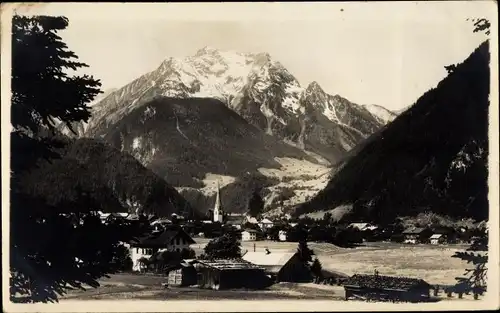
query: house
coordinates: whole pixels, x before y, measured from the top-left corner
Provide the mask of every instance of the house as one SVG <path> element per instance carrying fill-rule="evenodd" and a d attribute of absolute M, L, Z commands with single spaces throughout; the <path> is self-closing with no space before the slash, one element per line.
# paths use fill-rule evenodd
<path fill-rule="evenodd" d="M 442 238 L 440 243 L 449 243 L 451 244 L 456 243 L 460 233 L 453 228 L 451 227 L 435 227 L 432 229 L 434 235 L 441 235 Z"/>
<path fill-rule="evenodd" d="M 150 225 L 153 227 L 154 230 L 160 231 L 164 229 L 170 225 L 172 225 L 172 221 L 168 219 L 164 218 L 154 220 Z"/>
<path fill-rule="evenodd" d="M 354 228 L 355 228 L 361 231 L 363 231 L 369 226 L 371 225 L 368 223 L 352 223 L 347 227 Z"/>
<path fill-rule="evenodd" d="M 421 279 L 398 277 L 384 276 L 376 274 L 374 275 L 362 275 L 356 274 L 349 278 L 344 283 L 345 295 L 345 299 L 348 300 L 351 298 L 367 300 L 388 301 L 397 301 L 420 302 L 426 301 L 430 299 L 430 293 L 431 285 Z"/>
<path fill-rule="evenodd" d="M 245 217 L 246 219 L 245 223 L 256 224 L 258 224 L 258 220 L 254 217 L 248 215 Z"/>
<path fill-rule="evenodd" d="M 185 220 L 185 217 L 181 215 L 174 213 L 172 213 L 171 216 L 172 220 L 183 221 Z"/>
<path fill-rule="evenodd" d="M 433 234 L 429 239 L 431 244 L 436 245 L 444 243 L 446 240 L 446 236 L 442 234 Z"/>
<path fill-rule="evenodd" d="M 284 230 L 279 230 L 278 235 L 279 241 L 287 241 L 287 232 Z"/>
<path fill-rule="evenodd" d="M 154 253 L 165 251 L 173 251 L 180 252 L 184 249 L 187 249 L 192 244 L 196 243 L 182 228 L 173 226 L 160 231 L 156 231 L 149 235 L 130 242 L 130 253 L 133 264 L 133 271 L 139 271 L 141 267 L 139 260 L 143 258 L 149 259 Z"/>
<path fill-rule="evenodd" d="M 133 214 L 135 213 L 128 215 L 126 219 L 132 221 L 138 221 L 139 219 L 139 215 L 137 214 Z"/>
<path fill-rule="evenodd" d="M 242 226 L 245 222 L 245 218 L 244 216 L 232 215 L 228 215 L 226 218 L 225 224 L 233 227 L 239 230 L 241 230 Z"/>
<path fill-rule="evenodd" d="M 100 211 L 98 212 L 102 223 L 107 223 L 113 220 L 121 219 L 125 220 L 129 215 L 130 214 L 126 212 L 122 212 L 118 213 L 116 212 L 112 213 L 104 213 Z"/>
<path fill-rule="evenodd" d="M 402 242 L 413 244 L 426 242 L 428 238 L 429 238 L 432 232 L 429 228 L 414 227 L 416 228 L 411 228 L 404 231 L 403 230 L 404 241 Z"/>
<path fill-rule="evenodd" d="M 266 218 L 263 218 L 258 224 L 260 228 L 264 231 L 265 230 L 273 227 L 274 225 L 274 223 L 270 220 Z"/>
<path fill-rule="evenodd" d="M 377 229 L 378 229 L 378 227 L 370 224 L 371 223 L 351 223 L 349 226 L 349 227 L 357 229 L 361 231 L 373 231 Z"/>
<path fill-rule="evenodd" d="M 196 260 L 194 265 L 197 273 L 197 285 L 201 288 L 206 288 L 218 290 L 223 289 L 241 288 L 258 289 L 262 289 L 272 284 L 268 277 L 265 274 L 263 269 L 255 265 L 240 259 L 231 260 L 225 259 L 217 259 L 213 260 Z"/>
<path fill-rule="evenodd" d="M 242 241 L 256 241 L 257 239 L 257 231 L 252 229 L 247 229 L 241 232 Z"/>
<path fill-rule="evenodd" d="M 197 273 L 195 268 L 193 265 L 196 260 L 183 260 L 178 264 L 170 268 L 168 274 L 168 285 L 171 286 L 179 286 L 179 287 L 197 285 Z"/>
<path fill-rule="evenodd" d="M 305 262 L 301 260 L 297 252 L 290 252 L 286 253 L 278 252 L 271 252 L 267 248 L 265 252 L 248 252 L 242 256 L 244 260 L 263 268 L 268 275 L 276 281 L 283 282 L 308 282 L 312 281 L 312 275 L 308 266 Z"/>

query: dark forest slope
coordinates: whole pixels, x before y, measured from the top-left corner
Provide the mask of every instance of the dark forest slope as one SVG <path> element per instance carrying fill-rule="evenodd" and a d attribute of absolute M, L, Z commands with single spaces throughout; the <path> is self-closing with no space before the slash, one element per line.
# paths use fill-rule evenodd
<path fill-rule="evenodd" d="M 412 215 L 425 210 L 457 217 L 465 216 L 483 220 L 488 217 L 487 184 L 488 119 L 490 75 L 489 62 L 489 42 L 484 42 L 462 63 L 457 66 L 437 87 L 426 92 L 411 108 L 404 112 L 391 123 L 365 141 L 341 164 L 340 168 L 324 190 L 309 202 L 305 203 L 297 208 L 297 214 L 331 209 L 342 204 L 354 204 L 354 217 L 378 221 L 388 220 L 401 215 Z"/>
<path fill-rule="evenodd" d="M 32 194 L 43 196 L 51 202 L 63 201 L 76 195 L 79 190 L 90 194 L 94 200 L 106 204 L 106 211 L 111 212 L 120 211 L 124 208 L 131 212 L 136 213 L 136 209 L 140 208 L 139 212 L 161 216 L 169 216 L 173 213 L 191 213 L 190 207 L 182 196 L 172 187 L 163 180 L 141 164 L 131 156 L 118 150 L 103 142 L 92 139 L 58 139 L 64 141 L 64 146 L 58 150 L 62 157 L 50 162 L 44 161 L 40 162 L 39 168 L 23 178 L 23 186 Z"/>

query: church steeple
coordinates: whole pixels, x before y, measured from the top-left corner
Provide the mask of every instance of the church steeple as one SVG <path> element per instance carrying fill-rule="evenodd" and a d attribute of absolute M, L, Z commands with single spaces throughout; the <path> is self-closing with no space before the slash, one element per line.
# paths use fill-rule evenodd
<path fill-rule="evenodd" d="M 220 189 L 219 182 L 217 179 L 217 183 L 216 198 L 213 213 L 213 221 L 222 223 L 223 221 L 223 214 L 220 196 Z"/>

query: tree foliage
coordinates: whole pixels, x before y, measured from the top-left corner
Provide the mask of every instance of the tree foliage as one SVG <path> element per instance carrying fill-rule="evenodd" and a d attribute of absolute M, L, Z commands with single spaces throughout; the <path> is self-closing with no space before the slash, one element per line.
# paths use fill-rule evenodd
<path fill-rule="evenodd" d="M 68 20 L 63 17 L 39 16 L 32 17 L 14 16 L 12 20 L 12 87 L 11 120 L 14 130 L 11 135 L 11 144 L 10 245 L 10 295 L 13 302 L 40 302 L 57 301 L 58 296 L 73 288 L 82 288 L 86 285 L 98 287 L 97 279 L 123 269 L 126 264 L 122 242 L 126 242 L 135 236 L 134 228 L 125 221 L 103 224 L 95 212 L 117 204 L 113 198 L 95 196 L 107 194 L 107 190 L 96 188 L 90 176 L 80 177 L 74 176 L 79 164 L 68 162 L 60 165 L 67 165 L 66 176 L 56 180 L 49 180 L 55 190 L 63 185 L 70 186 L 48 196 L 44 189 L 25 188 L 22 180 L 45 160 L 51 162 L 60 157 L 58 150 L 65 144 L 54 136 L 56 119 L 67 124 L 77 121 L 86 121 L 90 115 L 87 104 L 99 93 L 100 82 L 90 76 L 69 76 L 69 70 L 75 71 L 88 65 L 76 61 L 77 57 L 66 45 L 56 33 L 68 27 Z M 37 178 L 40 183 L 49 177 L 42 175 Z M 73 184 L 68 183 L 74 178 Z"/>
<path fill-rule="evenodd" d="M 489 36 L 490 34 L 490 29 L 491 25 L 490 21 L 484 18 L 471 18 L 473 19 L 469 19 L 473 22 L 474 27 L 473 32 L 475 33 L 479 32 L 483 32 L 487 35 Z"/>
<path fill-rule="evenodd" d="M 311 265 L 311 272 L 317 281 L 319 280 L 323 277 L 322 270 L 322 265 L 318 258 L 315 258 Z"/>
<path fill-rule="evenodd" d="M 55 118 L 62 121 L 71 128 L 70 122 L 81 121 L 87 121 L 90 116 L 87 104 L 93 100 L 100 91 L 100 82 L 89 75 L 77 76 L 68 76 L 67 70 L 77 70 L 89 65 L 76 61 L 78 57 L 66 45 L 56 33 L 66 28 L 69 22 L 66 17 L 38 16 L 33 18 L 15 15 L 12 21 L 12 107 L 11 122 L 15 128 L 25 128 L 37 134 L 41 126 L 54 129 Z M 57 91 L 55 94 L 49 91 Z"/>
<path fill-rule="evenodd" d="M 313 250 L 310 249 L 307 244 L 307 241 L 303 240 L 301 240 L 298 245 L 297 252 L 298 253 L 300 258 L 305 262 L 309 262 L 308 263 L 313 261 L 312 257 L 314 254 Z"/>
<path fill-rule="evenodd" d="M 248 211 L 250 215 L 250 216 L 254 217 L 259 218 L 262 213 L 264 209 L 264 202 L 258 190 L 254 190 L 254 191 L 248 202 Z"/>
<path fill-rule="evenodd" d="M 488 245 L 488 236 L 484 229 L 482 235 L 474 240 L 470 246 L 466 251 L 462 251 L 456 252 L 452 257 L 461 259 L 471 265 L 473 267 L 466 269 L 463 277 L 456 277 L 457 283 L 450 290 L 460 294 L 464 293 L 468 294 L 472 292 L 475 299 L 486 292 L 487 282 Z"/>
<path fill-rule="evenodd" d="M 396 216 L 406 215 L 413 216 L 432 208 L 433 212 L 454 217 L 468 217 L 480 220 L 488 218 L 488 165 L 488 119 L 490 75 L 490 56 L 489 41 L 485 41 L 434 88 L 426 92 L 406 111 L 384 128 L 371 136 L 357 147 L 353 153 L 344 160 L 342 165 L 323 190 L 318 193 L 313 199 L 298 206 L 295 214 L 299 216 L 306 213 L 324 210 L 346 204 L 353 204 L 352 218 L 367 220 L 379 223 L 394 220 Z M 367 180 L 360 180 L 359 177 L 371 177 Z"/>
<path fill-rule="evenodd" d="M 241 257 L 241 251 L 240 242 L 236 236 L 229 234 L 225 234 L 220 237 L 216 238 L 212 240 L 205 246 L 204 250 L 204 254 L 201 258 L 212 259 L 228 259 L 237 258 Z"/>

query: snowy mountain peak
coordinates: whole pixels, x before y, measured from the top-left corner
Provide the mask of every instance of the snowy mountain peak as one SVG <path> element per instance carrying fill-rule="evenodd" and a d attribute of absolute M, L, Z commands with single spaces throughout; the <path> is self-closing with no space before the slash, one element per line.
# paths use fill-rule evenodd
<path fill-rule="evenodd" d="M 306 89 L 306 92 L 309 93 L 314 93 L 318 92 L 323 94 L 325 93 L 323 89 L 321 87 L 318 82 L 314 81 L 310 83 Z"/>
<path fill-rule="evenodd" d="M 325 93 L 317 82 L 310 83 L 307 88 L 301 87 L 297 79 L 278 61 L 273 59 L 269 53 L 245 53 L 206 46 L 190 56 L 165 59 L 157 69 L 140 77 L 101 100 L 93 109 L 93 115 L 84 131 L 85 136 L 92 136 L 119 121 L 136 108 L 160 96 L 175 98 L 211 98 L 219 100 L 250 123 L 269 134 L 282 139 L 289 143 L 305 146 L 326 147 L 320 149 L 324 155 L 333 159 L 381 126 L 381 120 L 374 117 L 361 107 L 352 103 L 345 99 Z M 339 127 L 347 131 L 340 136 L 334 130 Z M 340 148 L 332 152 L 328 151 L 332 145 Z"/>

